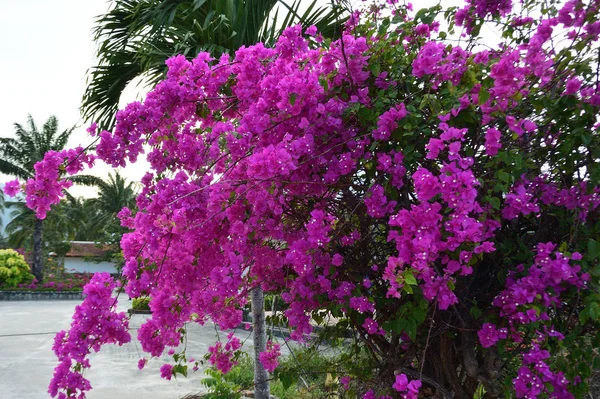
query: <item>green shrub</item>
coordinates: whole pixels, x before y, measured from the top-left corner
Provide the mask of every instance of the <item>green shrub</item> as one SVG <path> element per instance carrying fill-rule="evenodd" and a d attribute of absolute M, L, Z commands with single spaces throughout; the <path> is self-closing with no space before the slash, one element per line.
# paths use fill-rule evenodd
<path fill-rule="evenodd" d="M 281 399 L 338 398 L 339 385 L 335 371 L 340 360 L 340 354 L 325 355 L 314 349 L 295 348 L 293 356 L 282 357 L 280 365 L 272 376 L 270 383 L 271 394 Z M 206 370 L 207 377 L 200 382 L 210 391 L 202 397 L 206 399 L 240 399 L 242 390 L 253 390 L 254 379 L 253 361 L 248 354 L 244 353 L 238 360 L 238 364 L 232 368 L 230 372 L 224 375 L 219 371 L 212 367 Z"/>
<path fill-rule="evenodd" d="M 139 298 L 133 298 L 132 303 L 132 309 L 135 310 L 150 310 L 149 306 L 150 298 L 148 297 L 141 297 Z"/>
<path fill-rule="evenodd" d="M 30 267 L 25 260 L 24 257 L 15 251 L 10 249 L 0 250 L 0 287 L 11 288 L 16 287 L 20 284 L 26 284 L 32 282 L 34 278 L 33 274 L 31 274 Z"/>

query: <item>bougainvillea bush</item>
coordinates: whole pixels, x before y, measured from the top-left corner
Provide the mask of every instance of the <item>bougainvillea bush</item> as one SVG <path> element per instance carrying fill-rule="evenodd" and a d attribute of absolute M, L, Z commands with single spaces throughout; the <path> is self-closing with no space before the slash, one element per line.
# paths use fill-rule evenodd
<path fill-rule="evenodd" d="M 0 288 L 13 288 L 18 286 L 21 284 L 26 284 L 32 282 L 34 278 L 29 265 L 25 260 L 23 255 L 11 249 L 0 249 Z"/>
<path fill-rule="evenodd" d="M 584 396 L 598 346 L 600 226 L 599 67 L 600 1 L 468 1 L 463 8 L 413 10 L 411 5 L 391 0 L 354 12 L 340 41 L 325 41 L 314 28 L 290 27 L 272 49 L 259 44 L 215 60 L 203 52 L 190 62 L 181 56 L 168 59 L 169 74 L 140 102 L 132 103 L 118 113 L 114 132 L 89 130 L 98 140 L 95 154 L 74 150 L 48 154 L 25 185 L 29 205 L 41 216 L 61 197 L 64 173 L 76 173 L 99 158 L 115 168 L 137 160 L 145 152 L 151 167 L 137 201 L 139 212 L 121 211 L 122 224 L 134 230 L 123 237 L 125 291 L 132 297 L 150 295 L 153 316 L 137 331 L 141 346 L 152 357 L 174 349 L 174 363 L 162 366 L 161 374 L 167 378 L 187 372 L 184 349 L 179 347 L 186 322 L 212 320 L 225 330 L 239 325 L 250 289 L 259 285 L 268 293 L 279 293 L 287 304 L 284 318 L 300 341 L 327 315 L 334 316 L 340 335 L 353 330 L 358 351 L 367 351 L 376 367 L 368 372 L 360 364 L 339 379 L 343 388 L 367 398 L 462 397 L 574 398 Z M 125 315 L 115 313 L 111 277 L 97 274 L 85 289 L 87 297 L 77 309 L 70 331 L 58 334 L 53 348 L 60 360 L 50 390 L 53 396 L 83 397 L 90 384 L 81 374 L 90 365 L 87 354 L 104 344 L 130 341 Z M 211 348 L 211 362 L 227 372 L 241 343 L 233 336 Z M 277 356 L 269 353 L 262 356 L 277 373 Z"/>

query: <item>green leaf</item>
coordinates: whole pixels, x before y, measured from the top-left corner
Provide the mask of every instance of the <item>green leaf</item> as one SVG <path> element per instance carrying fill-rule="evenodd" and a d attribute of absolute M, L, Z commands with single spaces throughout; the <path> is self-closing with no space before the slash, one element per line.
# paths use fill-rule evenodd
<path fill-rule="evenodd" d="M 389 332 L 393 332 L 398 334 L 401 333 L 405 330 L 406 326 L 406 320 L 402 318 L 397 318 L 397 319 L 384 323 L 384 329 Z"/>
<path fill-rule="evenodd" d="M 379 35 L 382 35 L 386 33 L 390 25 L 390 18 L 388 17 L 384 19 L 383 19 L 378 31 Z"/>
<path fill-rule="evenodd" d="M 289 373 L 282 373 L 284 374 L 280 374 L 279 378 L 282 383 L 284 390 L 286 390 L 290 388 L 295 381 L 295 376 Z"/>
<path fill-rule="evenodd" d="M 186 365 L 178 364 L 173 367 L 173 375 L 175 376 L 178 374 L 180 374 L 186 377 L 187 377 L 187 370 L 188 366 Z"/>
<path fill-rule="evenodd" d="M 489 200 L 490 203 L 494 209 L 499 210 L 501 205 L 500 199 L 496 197 L 491 197 Z"/>
<path fill-rule="evenodd" d="M 406 324 L 406 331 L 412 341 L 415 341 L 417 332 L 417 328 L 416 321 L 413 319 L 409 319 Z"/>
<path fill-rule="evenodd" d="M 370 67 L 371 73 L 372 71 L 373 76 L 377 76 L 380 74 L 381 68 L 381 64 L 379 63 L 373 63 Z"/>
<path fill-rule="evenodd" d="M 323 87 L 325 92 L 327 92 L 329 91 L 329 87 L 328 80 L 326 77 L 321 75 L 320 77 L 319 75 L 319 82 L 322 87 Z"/>
<path fill-rule="evenodd" d="M 597 241 L 591 238 L 588 242 L 588 255 L 591 259 L 595 259 L 599 257 L 600 255 L 600 242 Z"/>
<path fill-rule="evenodd" d="M 600 304 L 596 302 L 593 303 L 589 305 L 589 313 L 590 317 L 594 320 L 597 320 L 600 316 Z"/>
<path fill-rule="evenodd" d="M 591 369 L 588 364 L 584 362 L 580 362 L 577 368 L 579 373 L 583 378 L 587 378 L 588 377 L 591 375 Z"/>
<path fill-rule="evenodd" d="M 498 178 L 503 182 L 504 182 L 508 183 L 510 180 L 510 175 L 507 173 L 503 171 L 500 171 L 498 174 Z"/>
<path fill-rule="evenodd" d="M 404 273 L 404 279 L 406 284 L 411 285 L 418 285 L 418 283 L 416 279 L 411 271 L 408 271 Z"/>
<path fill-rule="evenodd" d="M 477 319 L 482 315 L 482 311 L 476 306 L 472 307 L 470 310 L 471 317 L 472 316 L 476 319 Z"/>
<path fill-rule="evenodd" d="M 419 324 L 425 321 L 427 314 L 426 309 L 421 308 L 419 307 L 415 307 L 413 311 L 413 315 L 415 319 Z"/>
<path fill-rule="evenodd" d="M 489 99 L 490 95 L 489 91 L 485 89 L 482 88 L 479 93 L 478 96 L 478 102 L 480 105 L 483 104 Z"/>
<path fill-rule="evenodd" d="M 448 288 L 453 291 L 454 291 L 455 287 L 456 289 L 454 282 L 452 280 L 448 280 L 447 283 Z"/>
<path fill-rule="evenodd" d="M 290 93 L 289 96 L 289 101 L 292 106 L 294 106 L 295 102 L 296 102 L 297 94 L 295 93 Z"/>
<path fill-rule="evenodd" d="M 216 386 L 218 383 L 218 381 L 214 378 L 205 378 L 201 380 L 201 383 L 208 388 Z"/>

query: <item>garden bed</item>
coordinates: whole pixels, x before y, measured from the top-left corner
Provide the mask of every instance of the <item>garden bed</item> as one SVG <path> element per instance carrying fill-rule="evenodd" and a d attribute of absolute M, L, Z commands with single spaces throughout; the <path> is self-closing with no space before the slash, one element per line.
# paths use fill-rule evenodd
<path fill-rule="evenodd" d="M 62 291 L 55 291 L 50 290 L 46 291 L 38 290 L 24 290 L 0 290 L 0 300 L 9 301 L 38 300 L 82 300 L 82 290 Z"/>

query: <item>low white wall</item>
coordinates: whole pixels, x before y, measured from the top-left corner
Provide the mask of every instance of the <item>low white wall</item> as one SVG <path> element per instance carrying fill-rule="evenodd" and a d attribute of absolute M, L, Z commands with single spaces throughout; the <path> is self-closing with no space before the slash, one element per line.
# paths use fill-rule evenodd
<path fill-rule="evenodd" d="M 64 265 L 65 271 L 69 272 L 90 273 L 104 272 L 113 273 L 118 273 L 113 263 L 109 262 L 86 262 L 83 257 L 66 257 L 64 260 Z"/>

